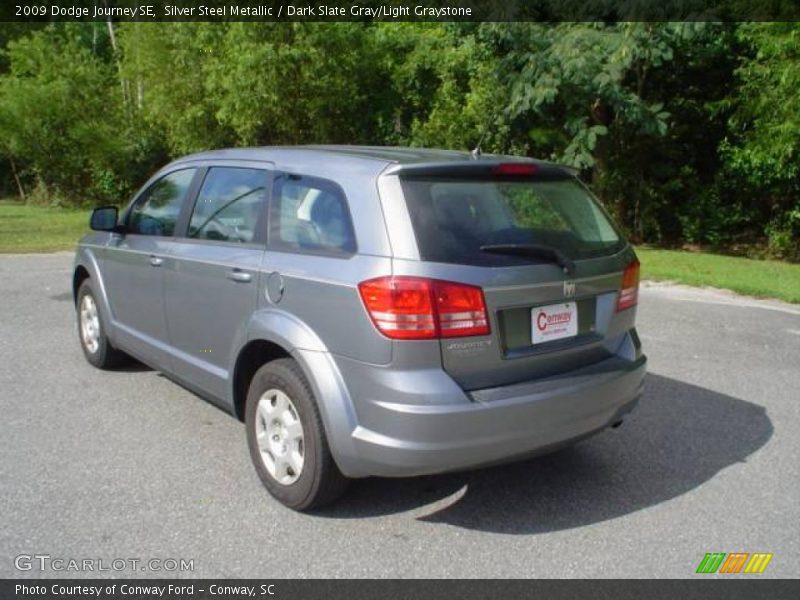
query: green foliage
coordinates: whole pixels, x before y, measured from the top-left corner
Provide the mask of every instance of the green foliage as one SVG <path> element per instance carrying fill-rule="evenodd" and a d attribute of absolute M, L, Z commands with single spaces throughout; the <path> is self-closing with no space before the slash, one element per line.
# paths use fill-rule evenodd
<path fill-rule="evenodd" d="M 796 23 L 735 24 L 643 22 L 616 23 L 227 23 L 102 23 L 9 26 L 0 36 L 0 187 L 11 192 L 21 185 L 29 200 L 44 202 L 124 202 L 152 171 L 172 157 L 221 146 L 317 143 L 389 144 L 470 149 L 480 143 L 482 150 L 549 158 L 577 168 L 633 239 L 672 245 L 691 243 L 724 246 L 761 243 L 774 255 L 800 260 L 800 26 Z"/>
<path fill-rule="evenodd" d="M 648 71 L 672 59 L 671 41 L 676 35 L 673 24 L 627 23 L 613 26 L 563 23 L 556 26 L 522 26 L 508 59 L 514 66 L 509 109 L 516 115 L 530 111 L 542 115 L 556 113 L 563 116 L 563 126 L 570 139 L 566 147 L 555 150 L 555 157 L 575 167 L 586 169 L 594 167 L 600 157 L 599 141 L 608 135 L 611 127 L 622 129 L 633 134 L 662 136 L 666 133 L 668 113 L 660 102 L 649 103 L 644 95 Z"/>
<path fill-rule="evenodd" d="M 741 26 L 738 33 L 741 41 L 751 46 L 753 54 L 745 59 L 736 71 L 740 81 L 740 92 L 736 97 L 737 110 L 730 120 L 731 145 L 727 147 L 731 166 L 745 173 L 748 180 L 757 185 L 788 184 L 796 189 L 800 167 L 800 48 L 800 23 L 752 23 Z"/>
<path fill-rule="evenodd" d="M 499 149 L 509 134 L 508 126 L 497 110 L 505 101 L 506 89 L 498 80 L 497 59 L 490 44 L 482 36 L 482 29 L 472 24 L 451 24 L 441 26 L 428 24 L 410 25 L 401 30 L 385 28 L 394 34 L 396 52 L 404 58 L 393 70 L 394 83 L 398 108 L 396 114 L 394 139 L 397 143 L 418 146 L 472 149 L 481 141 L 483 149 Z"/>
<path fill-rule="evenodd" d="M 697 244 L 706 244 L 715 247 L 722 247 L 736 242 L 735 232 L 741 232 L 753 219 L 753 213 L 740 202 L 726 202 L 720 195 L 720 190 L 718 186 L 701 191 L 686 208 L 679 217 L 683 228 L 683 237 L 686 242 Z"/>
<path fill-rule="evenodd" d="M 740 91 L 732 101 L 735 111 L 729 121 L 729 135 L 721 146 L 725 161 L 726 175 L 737 184 L 737 192 L 748 196 L 756 222 L 764 223 L 770 249 L 779 256 L 800 260 L 800 93 L 800 23 L 752 23 L 741 26 L 738 33 L 740 41 L 749 47 L 751 52 L 737 70 Z"/>
<path fill-rule="evenodd" d="M 133 111 L 162 133 L 170 152 L 175 155 L 228 145 L 289 144 L 316 142 L 344 142 L 354 139 L 372 139 L 377 142 L 375 118 L 384 104 L 372 101 L 385 88 L 380 49 L 373 43 L 373 31 L 358 23 L 341 23 L 333 27 L 314 23 L 270 24 L 220 23 L 126 23 L 120 29 L 124 74 L 131 84 Z M 376 60 L 366 65 L 364 56 Z"/>
<path fill-rule="evenodd" d="M 209 23 L 137 23 L 123 23 L 119 30 L 119 40 L 122 57 L 121 74 L 123 85 L 126 89 L 129 114 L 133 114 L 146 126 L 157 132 L 173 156 L 232 143 L 232 137 L 218 121 L 207 85 L 209 60 L 222 51 L 222 28 Z"/>
<path fill-rule="evenodd" d="M 0 153 L 18 157 L 30 170 L 34 177 L 67 194 L 79 193 L 85 190 L 90 195 L 99 194 L 95 186 L 94 174 L 105 169 L 113 169 L 114 158 L 124 152 L 117 136 L 120 119 L 111 90 L 112 68 L 82 47 L 71 30 L 50 28 L 11 42 L 7 53 L 10 69 L 0 80 Z"/>

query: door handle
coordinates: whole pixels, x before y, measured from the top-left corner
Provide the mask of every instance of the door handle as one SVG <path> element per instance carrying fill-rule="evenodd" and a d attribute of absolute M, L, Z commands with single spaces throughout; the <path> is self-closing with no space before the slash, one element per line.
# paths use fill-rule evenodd
<path fill-rule="evenodd" d="M 235 269 L 227 273 L 227 278 L 233 281 L 241 283 L 249 283 L 252 279 L 252 274 L 248 273 Z"/>
<path fill-rule="evenodd" d="M 150 257 L 150 262 L 151 266 L 156 267 L 160 267 L 163 263 L 163 259 L 159 257 L 152 255 Z"/>

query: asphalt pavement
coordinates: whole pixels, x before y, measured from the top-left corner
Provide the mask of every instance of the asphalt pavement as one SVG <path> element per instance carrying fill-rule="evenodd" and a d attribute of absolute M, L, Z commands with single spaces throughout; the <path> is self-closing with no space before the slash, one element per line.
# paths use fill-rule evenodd
<path fill-rule="evenodd" d="M 338 504 L 316 515 L 298 514 L 280 506 L 264 491 L 251 465 L 241 422 L 140 364 L 115 372 L 98 371 L 85 362 L 78 344 L 70 289 L 71 253 L 0 257 L 0 577 L 164 576 L 221 577 L 691 577 L 706 552 L 773 552 L 773 557 L 762 577 L 799 577 L 800 564 L 800 306 L 742 298 L 727 293 L 667 285 L 644 285 L 640 295 L 639 330 L 649 361 L 647 390 L 638 410 L 617 430 L 604 432 L 572 448 L 526 462 L 466 473 L 401 480 L 373 479 L 358 481 Z M 142 571 L 140 566 L 100 572 L 38 570 L 17 570 L 14 559 L 20 555 L 95 561 L 94 566 L 110 568 L 113 560 L 183 559 L 192 562 L 193 571 Z"/>

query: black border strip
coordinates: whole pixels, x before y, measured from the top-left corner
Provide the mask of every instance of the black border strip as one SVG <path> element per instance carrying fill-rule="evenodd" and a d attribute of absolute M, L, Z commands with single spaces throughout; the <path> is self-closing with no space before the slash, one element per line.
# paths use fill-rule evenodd
<path fill-rule="evenodd" d="M 455 21 L 480 22 L 641 21 L 800 21 L 800 0 L 312 0 L 308 2 L 278 0 L 8 0 L 0 3 L 0 22 L 60 22 L 121 21 L 164 22 L 193 21 L 295 22 L 300 21 L 331 22 L 341 21 L 384 22 L 422 21 L 433 22 Z"/>
<path fill-rule="evenodd" d="M 254 598 L 282 600 L 427 600 L 466 600 L 536 598 L 551 600 L 582 598 L 605 600 L 645 599 L 650 600 L 756 600 L 762 598 L 773 600 L 795 599 L 800 597 L 800 580 L 764 580 L 758 576 L 739 575 L 724 579 L 707 580 L 704 576 L 683 580 L 398 580 L 259 580 L 255 579 L 229 580 L 127 579 L 111 580 L 89 579 L 29 580 L 0 580 L 0 597 L 5 600 L 20 599 L 85 600 L 91 598 L 99 600 L 148 600 L 165 599 L 220 600 Z M 122 593 L 126 586 L 163 588 L 165 593 Z M 254 588 L 254 596 L 243 593 L 215 593 L 222 588 Z M 58 593 L 66 589 L 101 587 L 101 593 Z M 19 587 L 37 588 L 45 593 L 22 593 Z"/>

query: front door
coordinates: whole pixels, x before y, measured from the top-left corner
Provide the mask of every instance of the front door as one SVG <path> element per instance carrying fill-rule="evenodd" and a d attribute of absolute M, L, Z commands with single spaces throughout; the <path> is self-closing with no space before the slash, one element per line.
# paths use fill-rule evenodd
<path fill-rule="evenodd" d="M 164 274 L 167 258 L 182 205 L 197 170 L 190 168 L 173 171 L 160 178 L 142 192 L 132 206 L 125 220 L 126 233 L 113 236 L 106 253 L 104 268 L 108 282 L 107 287 L 115 336 L 121 346 L 143 360 L 157 366 L 168 367 L 169 363 L 164 305 Z"/>

